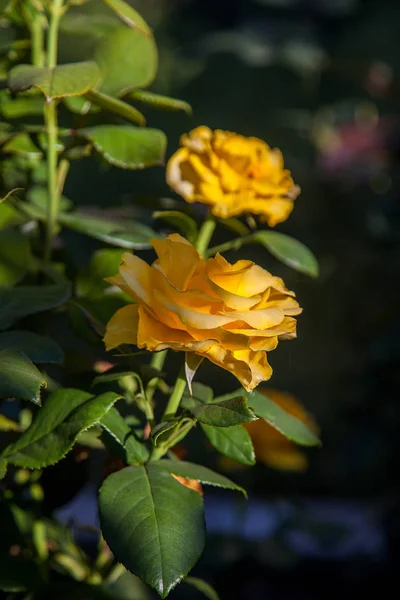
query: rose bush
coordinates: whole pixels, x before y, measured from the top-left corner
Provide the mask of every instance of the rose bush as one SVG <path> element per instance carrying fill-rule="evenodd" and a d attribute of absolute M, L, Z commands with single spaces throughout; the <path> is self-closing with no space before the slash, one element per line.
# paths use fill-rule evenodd
<path fill-rule="evenodd" d="M 171 188 L 190 203 L 199 202 L 210 205 L 212 213 L 217 217 L 224 219 L 248 213 L 259 215 L 270 227 L 286 220 L 293 209 L 293 202 L 300 193 L 300 188 L 294 183 L 289 171 L 284 168 L 283 157 L 279 149 L 271 149 L 263 140 L 253 137 L 246 137 L 227 131 L 217 130 L 213 131 L 205 126 L 200 126 L 180 138 L 182 147 L 170 158 L 167 167 L 167 181 Z"/>
<path fill-rule="evenodd" d="M 293 293 L 286 288 L 282 280 L 248 260 L 240 260 L 231 265 L 220 255 L 205 260 L 187 240 L 178 234 L 171 234 L 166 240 L 153 239 L 152 244 L 159 258 L 150 266 L 137 256 L 125 252 L 118 276 L 108 279 L 133 298 L 137 303 L 127 305 L 116 312 L 107 325 L 105 341 L 108 350 L 123 344 L 134 344 L 141 348 L 154 352 L 169 348 L 173 350 L 196 354 L 209 360 L 234 374 L 246 390 L 250 391 L 262 381 L 268 380 L 273 372 L 267 358 L 267 352 L 275 349 L 279 339 L 296 337 L 296 316 L 302 311 Z"/>

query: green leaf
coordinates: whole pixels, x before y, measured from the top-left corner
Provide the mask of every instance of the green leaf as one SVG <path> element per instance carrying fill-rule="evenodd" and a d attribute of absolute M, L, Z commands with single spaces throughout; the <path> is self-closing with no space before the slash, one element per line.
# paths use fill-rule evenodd
<path fill-rule="evenodd" d="M 156 109 L 172 111 L 184 111 L 189 117 L 192 113 L 192 107 L 185 101 L 161 95 L 145 90 L 138 90 L 130 93 L 129 98 L 133 101 L 140 102 Z"/>
<path fill-rule="evenodd" d="M 95 377 L 92 383 L 92 387 L 100 384 L 114 382 L 126 377 L 132 377 L 137 378 L 139 377 L 137 373 L 131 370 L 127 370 L 121 369 L 117 366 L 102 374 Z"/>
<path fill-rule="evenodd" d="M 9 229 L 11 230 L 0 231 L 0 286 L 14 285 L 20 281 L 31 267 L 32 261 L 31 249 L 28 237 L 18 231 Z"/>
<path fill-rule="evenodd" d="M 198 230 L 197 225 L 195 220 L 186 214 L 179 211 L 172 211 L 157 211 L 152 214 L 154 219 L 160 219 L 164 220 L 169 224 L 175 229 L 184 234 L 185 237 L 193 244 L 197 238 Z"/>
<path fill-rule="evenodd" d="M 27 221 L 27 216 L 23 215 L 18 211 L 10 204 L 0 204 L 0 230 L 16 225 L 20 225 Z"/>
<path fill-rule="evenodd" d="M 105 481 L 100 491 L 99 506 L 102 533 L 117 560 L 156 590 L 163 599 L 187 574 L 200 557 L 204 546 L 205 532 L 203 500 L 198 493 L 180 484 L 165 470 L 160 468 L 159 461 L 145 466 L 128 467 L 109 476 Z"/>
<path fill-rule="evenodd" d="M 140 30 L 143 33 L 147 35 L 152 35 L 149 27 L 141 15 L 128 4 L 122 0 L 103 0 L 119 17 L 119 18 L 131 28 Z"/>
<path fill-rule="evenodd" d="M 295 417 L 286 412 L 277 404 L 263 394 L 255 390 L 247 395 L 249 404 L 252 408 L 257 416 L 264 419 L 273 427 L 279 431 L 287 438 L 302 445 L 309 446 L 319 445 L 320 441 L 316 433 L 310 429 L 307 425 Z"/>
<path fill-rule="evenodd" d="M 146 123 L 145 117 L 134 107 L 123 101 L 100 92 L 99 91 L 91 90 L 85 96 L 90 102 L 103 109 L 140 126 L 144 126 Z"/>
<path fill-rule="evenodd" d="M 123 448 L 125 461 L 129 464 L 134 464 L 143 463 L 147 461 L 149 457 L 149 452 L 145 444 L 137 439 L 133 430 L 125 421 L 116 408 L 112 407 L 108 412 L 101 420 L 100 424 L 108 433 L 113 439 L 118 444 Z"/>
<path fill-rule="evenodd" d="M 219 596 L 215 590 L 205 581 L 201 579 L 192 577 L 186 577 L 184 582 L 194 587 L 199 591 L 207 598 L 210 600 L 220 600 Z"/>
<path fill-rule="evenodd" d="M 77 295 L 81 296 L 97 298 L 106 289 L 110 287 L 110 283 L 106 282 L 105 279 L 114 275 L 118 272 L 119 267 L 121 263 L 122 250 L 106 248 L 97 251 L 93 253 L 88 268 L 79 274 L 76 284 Z"/>
<path fill-rule="evenodd" d="M 47 67 L 41 68 L 30 65 L 19 65 L 10 70 L 8 82 L 9 87 L 14 94 L 28 89 L 34 87 L 40 90 L 46 97 L 49 100 L 56 98 L 64 98 L 68 96 L 79 96 L 85 94 L 96 85 L 100 78 L 101 73 L 96 62 L 91 61 L 61 65 L 52 69 Z"/>
<path fill-rule="evenodd" d="M 0 288 L 0 330 L 8 328 L 16 321 L 22 318 L 35 313 L 45 311 L 61 305 L 69 298 L 70 292 L 70 287 L 68 283 L 57 283 L 57 284 L 38 286 L 20 286 L 13 288 Z"/>
<path fill-rule="evenodd" d="M 149 86 L 155 78 L 158 61 L 156 45 L 152 36 L 145 35 L 138 29 L 133 29 L 121 26 L 102 37 L 96 47 L 94 58 L 100 69 L 103 80 L 98 91 L 116 97 L 122 96 L 135 89 Z"/>
<path fill-rule="evenodd" d="M 255 464 L 255 455 L 253 446 L 250 435 L 244 427 L 240 425 L 222 428 L 201 424 L 202 428 L 210 443 L 221 453 L 235 461 L 243 464 L 250 465 Z"/>
<path fill-rule="evenodd" d="M 0 397 L 7 398 L 20 398 L 31 401 L 35 403 L 40 403 L 40 391 L 43 386 L 46 386 L 46 380 L 40 372 L 30 360 L 19 350 L 11 349 L 0 350 Z"/>
<path fill-rule="evenodd" d="M 158 446 L 158 441 L 161 435 L 161 442 L 168 437 L 168 432 L 172 433 L 172 430 L 176 429 L 179 423 L 178 419 L 174 420 L 168 421 L 163 421 L 157 424 L 152 430 L 150 436 L 155 446 Z"/>
<path fill-rule="evenodd" d="M 65 388 L 57 390 L 51 394 L 37 414 L 31 425 L 17 441 L 6 448 L 1 456 L 14 465 L 32 469 L 40 469 L 58 462 L 69 452 L 80 433 L 99 422 L 110 409 L 114 403 L 120 396 L 112 392 L 108 392 L 97 397 L 83 391 Z"/>
<path fill-rule="evenodd" d="M 297 271 L 304 273 L 312 277 L 318 277 L 319 271 L 318 263 L 315 257 L 309 249 L 301 242 L 285 234 L 269 230 L 267 231 L 258 231 L 251 235 L 253 240 L 262 244 L 279 260 L 291 267 Z"/>
<path fill-rule="evenodd" d="M 187 479 L 192 479 L 201 482 L 202 484 L 225 488 L 240 492 L 246 496 L 247 495 L 245 490 L 224 476 L 200 465 L 183 461 L 163 459 L 157 462 L 158 468 Z"/>
<path fill-rule="evenodd" d="M 27 133 L 18 133 L 10 137 L 9 141 L 6 142 L 2 148 L 2 152 L 6 154 L 13 154 L 32 159 L 40 159 L 43 155 L 42 151 L 33 143 L 31 136 Z"/>
<path fill-rule="evenodd" d="M 255 416 L 249 408 L 246 397 L 243 395 L 220 402 L 215 402 L 190 408 L 190 411 L 197 420 L 204 424 L 216 427 L 229 427 L 254 420 Z"/>
<path fill-rule="evenodd" d="M 17 119 L 29 116 L 40 116 L 43 114 L 44 102 L 43 97 L 32 97 L 8 98 L 0 103 L 0 113 L 7 119 Z"/>
<path fill-rule="evenodd" d="M 59 222 L 66 227 L 73 230 L 87 235 L 113 245 L 130 249 L 146 249 L 152 247 L 148 239 L 160 236 L 150 228 L 138 222 L 130 220 L 120 221 L 100 217 L 81 212 L 73 212 L 59 215 Z"/>
<path fill-rule="evenodd" d="M 178 443 L 184 438 L 195 423 L 193 419 L 186 417 L 185 418 L 162 422 L 154 427 L 151 432 L 151 438 L 155 446 L 164 445 L 164 449 L 170 448 Z"/>
<path fill-rule="evenodd" d="M 4 478 L 7 472 L 7 461 L 4 461 L 6 460 L 0 458 L 0 480 Z M 0 585 L 0 589 L 2 589 L 1 587 L 1 583 Z M 0 580 L 1 582 L 1 577 Z"/>
<path fill-rule="evenodd" d="M 0 350 L 7 349 L 11 349 L 18 350 L 24 354 L 32 361 L 36 363 L 52 363 L 61 364 L 63 361 L 63 352 L 58 344 L 49 338 L 30 331 L 16 330 L 12 331 L 0 333 Z"/>
<path fill-rule="evenodd" d="M 184 393 L 181 404 L 183 408 L 188 409 L 198 406 L 203 404 L 212 402 L 214 394 L 213 389 L 203 384 L 195 381 L 192 385 L 192 394 L 190 394 L 188 390 Z"/>
<path fill-rule="evenodd" d="M 131 126 L 117 125 L 100 125 L 95 127 L 79 129 L 78 134 L 91 142 L 98 153 L 103 156 L 106 161 L 120 168 L 136 170 L 151 166 L 163 164 L 166 150 L 166 136 L 161 130 L 146 128 L 144 129 Z"/>

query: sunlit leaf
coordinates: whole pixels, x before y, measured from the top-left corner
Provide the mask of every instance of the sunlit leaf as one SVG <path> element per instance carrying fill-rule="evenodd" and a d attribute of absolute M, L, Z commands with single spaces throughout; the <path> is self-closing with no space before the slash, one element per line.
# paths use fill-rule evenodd
<path fill-rule="evenodd" d="M 95 86 L 100 77 L 100 72 L 96 62 L 92 61 L 60 65 L 52 69 L 45 67 L 41 68 L 30 65 L 19 65 L 10 70 L 8 84 L 13 93 L 21 92 L 32 87 L 36 87 L 45 95 L 47 99 L 62 98 L 69 96 L 78 96 L 86 93 Z"/>
<path fill-rule="evenodd" d="M 120 18 L 121 20 L 132 28 L 140 30 L 143 33 L 147 35 L 151 35 L 151 31 L 149 27 L 145 21 L 137 11 L 133 9 L 130 5 L 122 0 L 103 0 Z"/>
<path fill-rule="evenodd" d="M 42 96 L 37 97 L 31 97 L 9 98 L 0 102 L 0 113 L 7 119 L 17 119 L 33 115 L 38 116 L 43 114 L 43 105 L 44 101 Z"/>
<path fill-rule="evenodd" d="M 285 234 L 279 232 L 267 230 L 269 231 L 258 231 L 252 234 L 252 238 L 263 245 L 279 260 L 296 270 L 313 277 L 317 277 L 319 272 L 318 262 L 310 250 L 301 242 Z"/>
<path fill-rule="evenodd" d="M 104 125 L 100 125 L 95 127 L 81 129 L 78 133 L 91 142 L 98 153 L 102 155 L 107 162 L 120 168 L 131 169 L 141 169 L 155 165 L 161 165 L 164 160 L 166 148 L 166 135 L 161 131 L 156 129 L 144 128 L 137 128 L 133 126 Z"/>
<path fill-rule="evenodd" d="M 94 58 L 100 69 L 102 77 L 102 82 L 99 90 L 104 93 L 116 97 L 122 96 L 134 89 L 149 86 L 155 78 L 158 63 L 157 50 L 153 37 L 145 34 L 140 30 L 122 26 L 102 37 L 97 45 Z"/>
<path fill-rule="evenodd" d="M 95 238 L 110 244 L 124 248 L 143 249 L 151 247 L 149 239 L 160 236 L 150 228 L 140 222 L 128 220 L 115 221 L 81 212 L 75 212 L 73 213 L 64 213 L 59 216 L 59 222 L 68 228 Z"/>

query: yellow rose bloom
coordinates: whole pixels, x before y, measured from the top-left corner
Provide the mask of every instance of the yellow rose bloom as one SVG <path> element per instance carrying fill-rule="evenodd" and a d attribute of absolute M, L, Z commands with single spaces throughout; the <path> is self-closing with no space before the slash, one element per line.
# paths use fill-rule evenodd
<path fill-rule="evenodd" d="M 306 470 L 308 463 L 306 454 L 299 449 L 296 444 L 287 438 L 263 419 L 260 419 L 244 424 L 252 440 L 257 461 L 279 470 L 296 471 L 302 471 Z M 302 421 L 314 431 L 318 431 L 317 425 L 301 404 L 291 395 L 281 391 L 265 388 L 259 388 L 259 391 L 264 394 L 288 413 Z"/>
<path fill-rule="evenodd" d="M 117 311 L 107 325 L 104 341 L 108 350 L 123 344 L 133 344 L 150 351 L 159 351 L 167 348 L 188 353 L 187 360 L 194 353 L 209 360 L 234 374 L 248 392 L 271 377 L 272 371 L 267 359 L 267 352 L 276 348 L 279 339 L 290 339 L 296 336 L 296 317 L 301 310 L 293 292 L 287 289 L 282 280 L 247 259 L 231 264 L 218 254 L 206 261 L 187 240 L 178 234 L 171 234 L 164 240 L 156 239 L 150 240 L 159 258 L 150 266 L 136 255 L 124 253 L 118 275 L 108 280 L 130 295 L 137 303 L 128 305 Z"/>
<path fill-rule="evenodd" d="M 246 137 L 227 131 L 217 130 L 213 131 L 205 126 L 199 126 L 181 138 L 181 148 L 172 156 L 167 165 L 167 184 L 189 203 L 199 202 L 210 206 L 214 216 L 224 219 L 248 213 L 258 215 L 272 227 L 288 218 L 293 208 L 293 202 L 300 193 L 300 188 L 294 183 L 289 170 L 284 169 L 283 157 L 279 149 L 271 149 L 263 140 L 253 137 Z"/>

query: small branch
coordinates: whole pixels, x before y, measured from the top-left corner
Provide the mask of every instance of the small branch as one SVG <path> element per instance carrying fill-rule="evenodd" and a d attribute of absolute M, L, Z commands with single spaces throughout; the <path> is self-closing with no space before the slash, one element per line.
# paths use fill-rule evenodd
<path fill-rule="evenodd" d="M 70 163 L 67 159 L 63 158 L 60 162 L 58 169 L 57 178 L 57 191 L 60 198 L 62 194 L 64 189 L 65 181 L 70 167 Z"/>
<path fill-rule="evenodd" d="M 206 253 L 207 257 L 213 256 L 217 253 L 219 253 L 231 250 L 237 250 L 243 245 L 247 243 L 251 243 L 253 241 L 253 237 L 250 233 L 250 235 L 235 239 L 219 245 L 209 248 Z"/>

